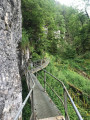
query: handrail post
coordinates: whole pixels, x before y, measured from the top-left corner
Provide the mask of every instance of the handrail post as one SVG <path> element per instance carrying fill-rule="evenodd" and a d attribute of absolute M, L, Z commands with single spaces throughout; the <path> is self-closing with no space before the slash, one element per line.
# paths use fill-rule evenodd
<path fill-rule="evenodd" d="M 67 94 L 64 88 L 64 103 L 65 115 L 65 120 L 69 120 L 67 110 Z"/>
<path fill-rule="evenodd" d="M 42 58 L 41 60 L 41 66 L 42 64 Z"/>
<path fill-rule="evenodd" d="M 29 80 L 28 82 L 29 78 L 28 71 L 26 73 L 26 80 L 28 88 L 30 91 L 29 84 Z"/>
<path fill-rule="evenodd" d="M 36 79 L 37 77 L 37 71 L 36 73 Z"/>
<path fill-rule="evenodd" d="M 33 93 L 33 89 L 31 95 L 31 100 L 32 104 L 31 102 L 31 108 L 33 115 L 32 114 L 32 119 L 34 120 L 35 116 L 34 115 L 34 104 Z"/>
<path fill-rule="evenodd" d="M 33 63 L 33 68 L 34 66 L 34 61 Z"/>
<path fill-rule="evenodd" d="M 28 81 L 27 85 L 29 90 L 30 90 L 30 76 L 28 72 L 27 82 Z"/>
<path fill-rule="evenodd" d="M 46 71 L 44 71 L 44 92 L 46 92 Z"/>

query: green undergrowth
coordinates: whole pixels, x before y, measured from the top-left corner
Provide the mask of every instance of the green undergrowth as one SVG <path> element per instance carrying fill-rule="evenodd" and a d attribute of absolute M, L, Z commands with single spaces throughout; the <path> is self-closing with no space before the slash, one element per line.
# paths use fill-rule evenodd
<path fill-rule="evenodd" d="M 51 61 L 50 62 L 50 63 L 46 68 L 47 71 L 54 75 L 54 76 L 62 81 L 63 81 L 67 88 L 75 103 L 82 116 L 84 119 L 85 120 L 89 120 L 90 118 L 90 93 L 89 95 L 90 87 L 90 80 L 79 74 L 73 70 L 74 66 L 72 66 L 72 69 L 71 69 L 69 61 L 68 60 L 68 64 L 64 62 L 61 61 L 57 62 L 55 58 L 53 56 L 49 56 Z M 61 86 L 58 82 L 48 75 L 46 75 L 46 81 L 47 81 L 49 85 L 51 85 L 53 89 L 57 92 L 60 97 L 64 100 L 63 95 L 63 90 Z M 64 108 L 61 102 L 60 101 L 51 90 L 48 86 L 47 89 L 47 91 L 50 96 L 59 109 L 64 116 Z M 78 120 L 78 119 L 74 110 L 68 98 L 68 112 L 70 116 L 70 119 Z M 38 78 L 43 86 L 44 88 L 44 83 L 43 81 L 44 77 L 44 73 L 42 70 L 40 73 L 39 71 Z M 78 64 L 77 65 L 78 67 Z M 69 83 L 71 84 L 68 84 Z M 71 85 L 73 86 L 70 86 Z"/>
<path fill-rule="evenodd" d="M 47 66 L 46 70 L 51 73 L 64 82 L 64 84 L 68 84 L 66 83 L 69 82 L 79 89 L 83 91 L 85 93 L 89 95 L 90 91 L 89 93 L 90 90 L 90 86 L 89 88 L 90 84 L 90 80 L 89 79 L 84 77 L 76 72 L 68 68 L 70 67 L 68 65 L 64 63 L 65 64 L 56 64 L 55 62 L 51 61 L 49 65 Z"/>
<path fill-rule="evenodd" d="M 26 30 L 24 28 L 22 31 L 22 38 L 21 45 L 21 49 L 25 50 L 27 47 L 31 47 L 29 45 L 29 37 Z"/>
<path fill-rule="evenodd" d="M 31 107 L 30 100 L 29 98 L 23 110 L 22 115 L 22 120 L 30 120 L 31 111 Z M 25 100 L 26 96 L 27 96 L 29 91 L 28 90 L 25 77 L 24 75 L 22 78 L 22 94 L 23 102 Z"/>
<path fill-rule="evenodd" d="M 75 59 L 61 60 L 60 63 L 62 64 L 66 64 L 69 68 L 70 69 L 71 69 L 78 72 L 79 70 L 81 73 L 81 75 L 84 71 L 89 77 L 90 75 L 90 59 L 79 58 L 75 58 Z"/>

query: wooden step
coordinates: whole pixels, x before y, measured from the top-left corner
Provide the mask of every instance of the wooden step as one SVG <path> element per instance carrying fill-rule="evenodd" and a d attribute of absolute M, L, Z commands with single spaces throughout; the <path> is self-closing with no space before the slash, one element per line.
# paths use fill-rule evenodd
<path fill-rule="evenodd" d="M 64 120 L 66 119 L 62 116 L 56 116 L 58 117 L 53 117 L 41 119 L 38 120 Z"/>

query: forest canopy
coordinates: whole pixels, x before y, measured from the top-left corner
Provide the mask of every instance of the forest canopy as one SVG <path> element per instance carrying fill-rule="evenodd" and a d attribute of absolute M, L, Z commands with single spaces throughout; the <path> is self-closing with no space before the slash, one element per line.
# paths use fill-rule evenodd
<path fill-rule="evenodd" d="M 22 7 L 23 21 L 23 25 L 24 29 L 28 34 L 30 44 L 34 47 L 34 51 L 31 52 L 37 51 L 37 54 L 43 54 L 44 51 L 49 52 L 52 54 L 59 54 L 67 58 L 72 58 L 79 55 L 87 53 L 90 49 L 90 19 L 87 13 L 88 12 L 81 12 L 76 9 L 72 7 L 68 7 L 55 2 L 54 0 L 22 0 Z M 59 30 L 59 34 L 58 32 Z M 57 34 L 59 35 L 56 35 Z"/>

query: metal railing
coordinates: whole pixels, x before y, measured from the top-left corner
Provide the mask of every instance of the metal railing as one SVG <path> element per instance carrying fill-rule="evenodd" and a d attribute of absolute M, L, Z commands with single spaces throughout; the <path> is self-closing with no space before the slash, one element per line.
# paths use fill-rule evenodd
<path fill-rule="evenodd" d="M 35 119 L 34 110 L 34 101 L 33 94 L 33 90 L 35 86 L 34 80 L 33 80 L 31 76 L 31 80 L 33 84 L 32 88 L 30 89 L 30 78 L 31 74 L 29 70 L 28 71 L 28 67 L 26 63 L 25 68 L 26 68 L 24 72 L 25 73 L 27 85 L 29 90 L 30 90 L 28 94 L 24 101 L 20 107 L 18 111 L 14 120 L 18 120 L 21 115 L 22 111 L 26 104 L 30 96 L 31 96 L 31 107 L 32 113 L 30 118 L 33 120 Z M 45 60 L 47 59 L 43 59 L 41 60 L 37 60 L 33 62 L 34 68 L 36 64 L 39 66 L 41 66 L 44 62 L 45 64 Z"/>
<path fill-rule="evenodd" d="M 28 83 L 28 88 L 31 90 L 29 92 L 27 96 L 19 109 L 19 111 L 18 111 L 14 120 L 18 120 L 20 115 L 21 115 L 22 111 L 26 104 L 30 96 L 31 96 L 31 103 L 32 101 L 31 105 L 32 115 L 31 115 L 33 118 L 33 120 L 34 120 L 34 104 L 33 101 L 34 101 L 33 98 L 33 90 L 35 86 L 34 79 L 33 81 L 32 76 L 30 74 L 29 70 L 26 75 L 26 79 L 29 84 Z M 30 89 L 30 75 L 31 77 L 31 79 L 33 84 L 32 88 Z"/>
<path fill-rule="evenodd" d="M 41 68 L 44 72 L 44 90 L 46 93 L 46 85 L 52 90 L 62 103 L 64 107 L 65 113 L 65 120 L 70 120 L 68 113 L 67 104 L 67 97 L 68 97 L 77 115 L 79 119 L 79 120 L 83 120 L 83 119 L 78 110 L 76 106 L 69 93 L 64 84 L 61 80 L 58 79 L 50 73 L 43 69 L 42 68 L 42 63 L 46 62 L 45 61 L 44 59 L 44 62 L 42 62 L 43 60 L 40 62 L 40 60 L 36 62 L 34 62 L 34 66 L 37 67 L 41 67 Z M 32 78 L 32 77 L 31 75 L 31 80 L 33 84 L 32 88 L 30 89 L 30 71 L 28 71 L 26 75 L 26 77 L 28 88 L 29 89 L 31 90 L 29 92 L 26 98 L 19 109 L 19 111 L 18 111 L 16 116 L 14 120 L 18 120 L 20 115 L 21 115 L 22 111 L 24 107 L 27 102 L 27 101 L 31 95 L 31 105 L 32 115 L 31 115 L 33 120 L 34 120 L 35 115 L 34 114 L 34 105 L 33 94 L 33 90 L 35 86 L 35 84 Z M 50 76 L 58 81 L 62 86 L 64 93 L 64 102 L 62 99 L 54 90 L 47 82 L 46 79 L 46 74 L 50 75 Z M 39 63 L 41 64 L 36 64 Z"/>
<path fill-rule="evenodd" d="M 42 69 L 44 72 L 44 89 L 46 93 L 46 85 L 52 90 L 62 103 L 64 107 L 65 113 L 65 120 L 70 120 L 68 113 L 67 102 L 67 97 L 68 97 L 73 107 L 75 112 L 76 112 L 77 115 L 79 120 L 83 120 L 83 119 L 76 106 L 69 93 L 67 89 L 62 81 L 58 79 L 50 73 L 43 69 Z M 53 89 L 47 82 L 46 79 L 46 73 L 56 80 L 62 85 L 64 93 L 64 102 L 62 99 Z M 35 66 L 38 67 L 38 65 Z M 40 67 L 42 68 L 41 65 Z"/>

